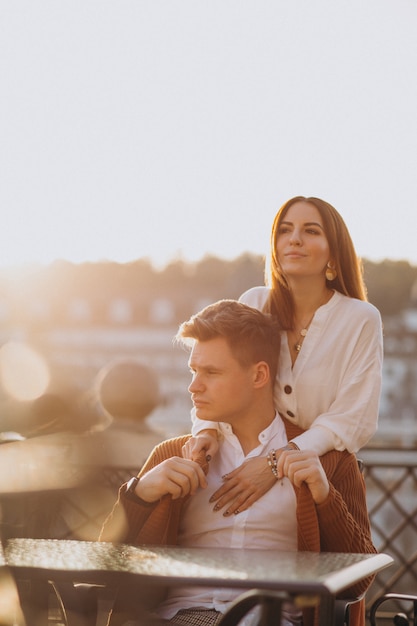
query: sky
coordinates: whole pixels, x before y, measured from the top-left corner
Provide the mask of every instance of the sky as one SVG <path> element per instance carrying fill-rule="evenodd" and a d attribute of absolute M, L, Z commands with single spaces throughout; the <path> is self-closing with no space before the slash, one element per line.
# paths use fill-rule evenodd
<path fill-rule="evenodd" d="M 47 264 L 59 258 L 75 262 L 112 260 L 123 263 L 146 257 L 159 268 L 173 260 L 197 261 L 209 254 L 230 260 L 245 252 L 266 255 L 273 216 L 284 201 L 296 195 L 319 196 L 334 205 L 344 217 L 359 255 L 370 260 L 399 259 L 417 263 L 417 0 L 1 0 L 0 5 L 0 207 L 0 268 L 31 263 Z"/>

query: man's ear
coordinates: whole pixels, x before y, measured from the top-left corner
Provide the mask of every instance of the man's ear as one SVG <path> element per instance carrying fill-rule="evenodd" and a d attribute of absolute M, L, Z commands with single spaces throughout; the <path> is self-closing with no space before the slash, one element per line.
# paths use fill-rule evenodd
<path fill-rule="evenodd" d="M 254 371 L 254 385 L 256 388 L 260 388 L 264 386 L 269 383 L 270 379 L 270 373 L 268 364 L 264 361 L 259 361 L 261 362 L 256 363 Z"/>

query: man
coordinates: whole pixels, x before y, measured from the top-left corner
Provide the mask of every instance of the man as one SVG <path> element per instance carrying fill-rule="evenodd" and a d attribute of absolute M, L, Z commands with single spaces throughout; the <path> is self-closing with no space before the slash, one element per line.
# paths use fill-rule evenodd
<path fill-rule="evenodd" d="M 180 326 L 176 339 L 190 348 L 189 365 L 192 377 L 189 390 L 198 418 L 219 422 L 221 435 L 218 454 L 211 460 L 203 458 L 196 461 L 183 458 L 182 451 L 189 435 L 163 442 L 154 449 L 138 476 L 121 487 L 118 501 L 103 528 L 101 539 L 111 541 L 119 540 L 136 544 L 176 544 L 181 546 L 266 549 L 374 553 L 366 507 L 364 483 L 355 456 L 345 452 L 331 451 L 320 460 L 315 453 L 287 448 L 288 441 L 302 431 L 277 415 L 274 408 L 273 391 L 279 352 L 279 332 L 273 319 L 253 308 L 233 300 L 223 300 L 207 307 Z M 248 458 L 266 454 L 277 483 L 246 511 L 218 513 L 219 507 L 209 501 L 222 476 Z M 203 588 L 174 588 L 156 611 L 162 622 L 184 626 L 215 625 L 239 591 L 235 590 Z M 312 611 L 305 611 L 303 617 L 295 607 L 287 606 L 281 625 L 314 624 Z M 369 584 L 369 579 L 348 592 L 355 595 L 363 593 Z M 362 606 L 353 624 L 365 624 Z M 272 451 L 284 448 L 278 456 Z"/>

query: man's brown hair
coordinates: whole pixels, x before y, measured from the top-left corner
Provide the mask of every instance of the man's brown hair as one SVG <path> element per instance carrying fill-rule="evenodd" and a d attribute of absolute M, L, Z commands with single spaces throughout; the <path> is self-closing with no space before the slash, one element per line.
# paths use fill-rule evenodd
<path fill-rule="evenodd" d="M 278 324 L 273 317 L 254 308 L 235 300 L 223 299 L 206 307 L 186 321 L 181 324 L 175 338 L 178 342 L 188 346 L 195 340 L 202 342 L 219 337 L 225 338 L 234 356 L 243 367 L 248 367 L 256 362 L 264 361 L 268 364 L 272 383 L 277 375 L 278 360 L 280 347 L 280 336 Z"/>

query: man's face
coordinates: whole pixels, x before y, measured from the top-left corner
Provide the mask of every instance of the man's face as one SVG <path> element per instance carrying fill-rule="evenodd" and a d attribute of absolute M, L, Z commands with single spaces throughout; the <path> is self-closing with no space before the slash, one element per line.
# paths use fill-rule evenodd
<path fill-rule="evenodd" d="M 243 417 L 250 408 L 254 397 L 253 388 L 253 381 L 256 375 L 256 365 L 243 368 L 233 355 L 227 341 L 221 337 L 202 342 L 195 341 L 189 360 L 189 366 L 192 373 L 192 381 L 188 388 L 195 408 L 197 417 L 204 420 L 221 421 L 232 424 Z"/>

